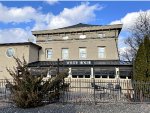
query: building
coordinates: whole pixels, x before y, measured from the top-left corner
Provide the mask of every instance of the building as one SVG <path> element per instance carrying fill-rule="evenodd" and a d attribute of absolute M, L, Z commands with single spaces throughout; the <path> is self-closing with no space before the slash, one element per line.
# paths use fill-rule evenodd
<path fill-rule="evenodd" d="M 30 42 L 22 43 L 0 44 L 1 53 L 0 57 L 2 64 L 0 64 L 0 74 L 3 79 L 2 75 L 7 75 L 5 70 L 5 66 L 13 67 L 11 66 L 15 64 L 12 61 L 12 55 L 19 57 L 21 57 L 24 55 L 29 64 L 28 66 L 33 70 L 38 69 L 48 69 L 52 66 L 57 67 L 59 63 L 59 70 L 69 69 L 69 77 L 74 78 L 115 78 L 117 74 L 122 78 L 130 78 L 131 76 L 132 64 L 125 62 L 120 61 L 119 57 L 118 48 L 118 36 L 122 28 L 122 24 L 112 25 L 106 25 L 102 26 L 98 25 L 91 25 L 79 23 L 75 25 L 57 29 L 50 30 L 46 30 L 34 31 L 32 33 L 37 39 L 35 44 Z M 48 72 L 49 77 L 55 75 L 56 71 L 52 70 Z M 57 62 L 58 58 L 60 62 Z M 10 62 L 12 62 L 11 64 L 10 66 Z"/>
<path fill-rule="evenodd" d="M 38 54 L 40 53 L 38 53 L 41 48 L 41 47 L 33 43 L 29 42 L 25 42 L 23 43 L 10 43 L 0 44 L 0 79 L 10 78 L 11 77 L 7 71 L 6 68 L 10 68 L 13 69 L 13 68 L 16 64 L 13 58 L 12 59 L 13 54 L 14 56 L 19 58 L 22 59 L 24 55 L 25 60 L 26 58 L 27 63 L 34 62 L 34 61 L 38 61 L 39 59 Z"/>

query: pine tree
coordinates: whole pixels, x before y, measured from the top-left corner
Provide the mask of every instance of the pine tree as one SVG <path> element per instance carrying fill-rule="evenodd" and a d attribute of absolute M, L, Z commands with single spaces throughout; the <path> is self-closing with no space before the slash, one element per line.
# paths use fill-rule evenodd
<path fill-rule="evenodd" d="M 135 80 L 141 82 L 146 82 L 150 81 L 150 40 L 148 36 L 147 35 L 144 39 L 144 42 L 140 44 L 136 57 L 134 65 L 134 70 L 135 68 L 134 73 L 135 71 L 133 78 Z"/>

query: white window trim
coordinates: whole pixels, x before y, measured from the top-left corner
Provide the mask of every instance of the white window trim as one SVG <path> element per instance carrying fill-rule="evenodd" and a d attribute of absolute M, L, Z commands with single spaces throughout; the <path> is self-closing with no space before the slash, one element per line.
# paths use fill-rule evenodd
<path fill-rule="evenodd" d="M 67 36 L 63 36 L 63 38 L 62 36 L 63 40 L 68 40 L 70 38 Z"/>
<path fill-rule="evenodd" d="M 46 59 L 52 59 L 53 53 L 52 48 L 47 48 L 46 49 Z M 50 50 L 51 49 L 52 53 L 51 58 L 48 58 L 48 50 Z"/>
<path fill-rule="evenodd" d="M 105 59 L 106 57 L 106 47 L 104 46 L 98 46 L 98 59 Z M 99 48 L 104 48 L 104 57 L 100 57 L 99 55 L 100 51 L 99 53 Z"/>
<path fill-rule="evenodd" d="M 86 37 L 86 35 L 82 34 L 83 35 L 79 35 L 79 39 L 85 39 Z"/>
<path fill-rule="evenodd" d="M 105 36 L 105 34 L 103 33 L 98 33 L 98 38 L 104 38 Z M 101 35 L 101 36 L 100 37 L 100 35 Z"/>
<path fill-rule="evenodd" d="M 61 57 L 64 61 L 65 60 L 69 59 L 69 48 L 62 48 L 61 51 Z M 63 50 L 66 49 L 68 50 L 68 57 L 67 58 L 63 58 Z"/>
<path fill-rule="evenodd" d="M 87 59 L 87 48 L 85 47 L 79 47 L 79 59 Z M 80 54 L 80 49 L 85 49 L 86 51 L 86 58 L 82 58 Z"/>

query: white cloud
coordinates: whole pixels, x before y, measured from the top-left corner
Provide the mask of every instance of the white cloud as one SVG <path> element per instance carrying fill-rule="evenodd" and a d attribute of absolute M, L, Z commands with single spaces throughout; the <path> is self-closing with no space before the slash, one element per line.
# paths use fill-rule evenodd
<path fill-rule="evenodd" d="M 24 22 L 22 23 L 33 21 L 31 20 L 36 21 L 42 21 L 43 19 L 44 17 L 45 19 L 45 15 L 44 15 L 40 13 L 35 9 L 29 6 L 24 7 L 20 8 L 14 7 L 7 7 L 3 5 L 0 3 L 0 22 L 7 23 L 19 23 Z"/>
<path fill-rule="evenodd" d="M 128 29 L 132 28 L 132 27 L 134 23 L 137 19 L 138 18 L 140 13 L 145 12 L 147 12 L 148 15 L 150 15 L 150 10 L 146 10 L 148 11 L 141 11 L 128 13 L 122 18 L 118 20 L 113 21 L 109 24 L 123 24 L 123 28 L 121 33 L 118 39 L 119 51 L 120 54 L 122 54 L 126 52 L 131 50 L 131 48 L 129 47 L 124 43 L 126 39 L 129 35 Z"/>
<path fill-rule="evenodd" d="M 54 4 L 58 3 L 58 0 L 44 0 L 50 5 L 54 5 Z"/>
<path fill-rule="evenodd" d="M 84 23 L 90 22 L 91 21 L 96 17 L 95 12 L 96 10 L 100 10 L 104 7 L 97 5 L 99 4 L 91 5 L 87 2 L 84 2 L 79 5 L 72 8 L 65 8 L 57 15 L 55 15 L 50 12 L 46 13 L 48 14 L 43 14 L 41 11 L 30 6 L 23 7 L 19 8 L 20 7 L 7 7 L 0 3 L 0 22 L 10 24 L 10 23 L 14 23 L 14 27 L 16 23 L 25 23 L 33 21 L 33 28 L 26 30 L 22 28 L 14 28 L 4 29 L 0 29 L 0 43 L 17 42 L 22 42 L 27 41 L 27 40 L 31 35 L 30 30 L 38 30 L 51 29 L 63 27 L 79 23 L 83 22 Z"/>
<path fill-rule="evenodd" d="M 123 24 L 123 30 L 126 30 L 132 27 L 134 23 L 138 17 L 141 12 L 148 12 L 146 13 L 150 15 L 150 10 L 146 10 L 148 11 L 141 11 L 128 13 L 122 18 L 119 20 L 112 21 L 110 24 Z"/>
<path fill-rule="evenodd" d="M 53 29 L 67 26 L 72 25 L 78 23 L 83 23 L 81 22 L 85 23 L 90 21 L 94 19 L 96 15 L 95 16 L 95 12 L 96 10 L 100 10 L 104 7 L 97 5 L 99 4 L 97 4 L 90 6 L 88 2 L 84 3 L 80 4 L 82 5 L 76 6 L 75 7 L 68 9 L 70 8 L 64 8 L 64 10 L 57 15 L 52 15 L 52 14 L 47 15 L 47 18 L 45 22 L 40 22 L 36 23 L 36 24 L 33 29 L 33 30 L 46 29 Z"/>
<path fill-rule="evenodd" d="M 7 23 L 20 23 L 31 22 L 31 21 L 35 22 L 35 24 L 32 30 L 36 30 L 49 29 L 58 28 L 83 22 L 84 23 L 86 23 L 94 19 L 96 15 L 95 16 L 95 12 L 96 10 L 100 10 L 104 7 L 97 5 L 99 4 L 91 5 L 87 2 L 85 2 L 81 4 L 72 8 L 65 8 L 57 15 L 55 15 L 50 12 L 46 14 L 42 14 L 39 10 L 35 9 L 32 7 L 28 6 L 20 8 L 16 7 L 7 7 L 3 5 L 0 2 L 0 22 Z"/>
<path fill-rule="evenodd" d="M 27 42 L 28 40 L 28 38 L 33 37 L 30 32 L 20 28 L 14 28 L 10 29 L 2 29 L 4 30 L 0 29 L 0 43 L 10 43 L 15 42 L 13 43 L 18 42 Z"/>

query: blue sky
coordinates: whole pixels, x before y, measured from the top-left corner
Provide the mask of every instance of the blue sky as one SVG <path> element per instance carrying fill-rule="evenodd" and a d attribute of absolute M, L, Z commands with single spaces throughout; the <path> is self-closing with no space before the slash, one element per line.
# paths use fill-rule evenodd
<path fill-rule="evenodd" d="M 131 27 L 133 23 L 140 11 L 148 12 L 150 15 L 150 3 L 149 1 L 145 2 L 120 2 L 112 1 L 114 2 L 94 1 L 86 2 L 74 1 L 76 2 L 70 1 L 54 1 L 56 2 L 48 1 L 39 1 L 37 2 L 33 1 L 23 2 L 19 1 L 9 2 L 10 1 L 2 2 L 1 0 L 0 5 L 0 43 L 19 42 L 27 41 L 29 39 L 28 38 L 32 37 L 31 32 L 31 31 L 36 30 L 52 29 L 71 25 L 79 23 L 95 24 L 100 25 L 111 24 L 115 24 L 122 23 L 123 25 L 123 29 L 119 37 L 119 46 L 120 48 L 124 48 L 123 40 L 128 36 L 127 33 L 127 29 Z"/>

